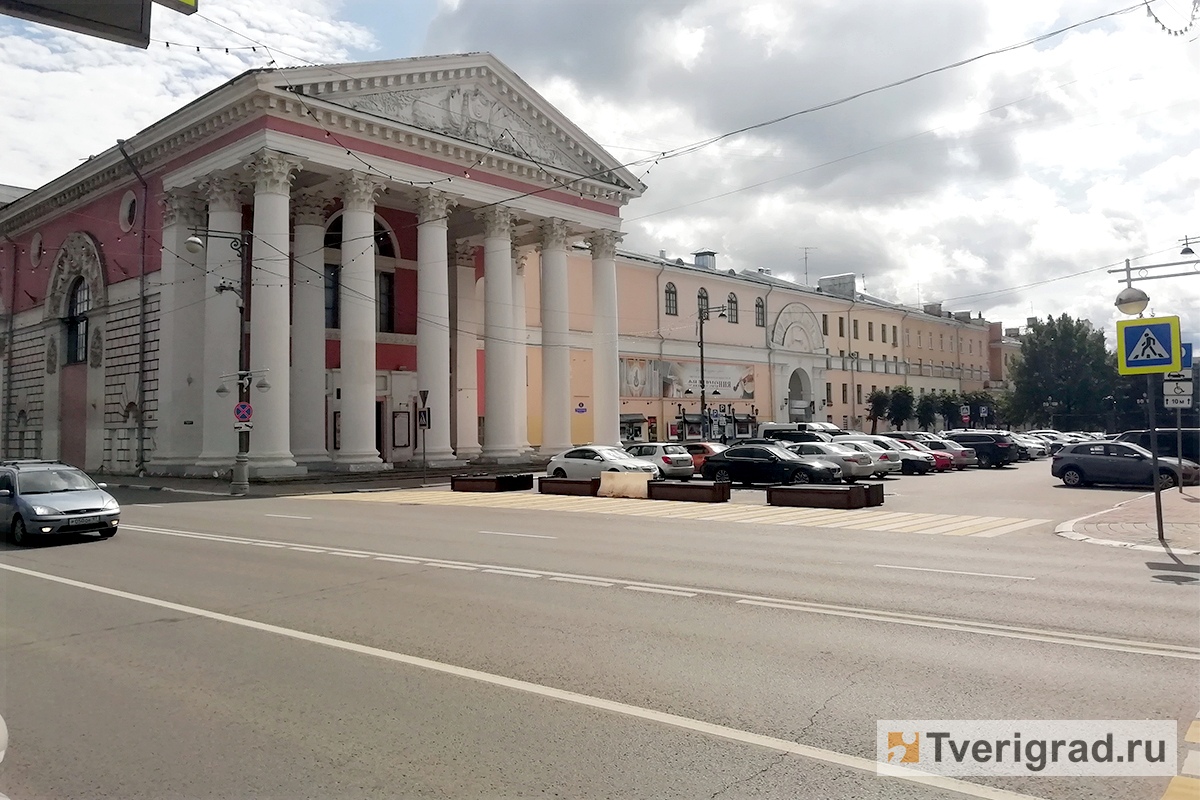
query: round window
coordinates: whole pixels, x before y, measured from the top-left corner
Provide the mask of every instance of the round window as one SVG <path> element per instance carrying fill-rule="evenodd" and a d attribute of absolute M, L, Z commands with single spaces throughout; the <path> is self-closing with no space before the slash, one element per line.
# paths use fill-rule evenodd
<path fill-rule="evenodd" d="M 29 259 L 31 266 L 35 268 L 39 266 L 44 254 L 44 243 L 42 235 L 36 232 L 31 241 L 29 253 Z"/>
<path fill-rule="evenodd" d="M 128 232 L 132 230 L 136 222 L 138 210 L 138 203 L 136 195 L 131 191 L 127 191 L 122 199 L 119 214 L 119 222 L 123 232 Z"/>

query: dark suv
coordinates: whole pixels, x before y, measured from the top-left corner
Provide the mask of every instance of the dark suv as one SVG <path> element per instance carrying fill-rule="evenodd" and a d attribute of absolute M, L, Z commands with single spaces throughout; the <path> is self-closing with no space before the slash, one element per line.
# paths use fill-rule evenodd
<path fill-rule="evenodd" d="M 1019 458 L 1019 451 L 1016 443 L 1008 433 L 996 431 L 964 431 L 962 432 L 947 432 L 944 437 L 976 450 L 979 468 L 998 467 L 1017 462 Z"/>
<path fill-rule="evenodd" d="M 1182 455 L 1185 460 L 1200 462 L 1200 428 L 1162 428 L 1155 428 L 1157 432 L 1158 446 L 1158 455 L 1162 458 L 1176 459 L 1180 454 L 1178 448 L 1179 440 L 1182 439 Z M 1133 430 L 1122 433 L 1116 440 L 1136 444 L 1147 450 L 1151 449 L 1150 430 Z"/>

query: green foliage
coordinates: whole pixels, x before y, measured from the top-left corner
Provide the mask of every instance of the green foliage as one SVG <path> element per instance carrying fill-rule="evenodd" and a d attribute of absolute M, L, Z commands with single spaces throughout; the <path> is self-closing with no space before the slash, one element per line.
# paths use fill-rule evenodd
<path fill-rule="evenodd" d="M 917 401 L 915 412 L 918 425 L 922 430 L 928 431 L 936 422 L 939 411 L 939 402 L 935 394 L 921 394 Z"/>
<path fill-rule="evenodd" d="M 867 398 L 868 410 L 867 419 L 871 421 L 871 434 L 877 433 L 878 420 L 886 418 L 891 400 L 890 394 L 880 389 L 876 389 L 869 394 Z"/>
<path fill-rule="evenodd" d="M 957 392 L 951 392 L 938 396 L 938 414 L 943 418 L 943 427 L 948 429 L 957 427 L 960 423 L 960 416 L 959 409 L 962 404 L 962 400 Z"/>
<path fill-rule="evenodd" d="M 1092 327 L 1091 323 L 1064 314 L 1057 318 L 1048 317 L 1045 322 L 1036 321 L 1022 339 L 1021 353 L 1011 370 L 1014 387 L 1010 412 L 1010 422 L 1034 421 L 1048 424 L 1052 411 L 1046 404 L 1057 403 L 1053 410 L 1054 415 L 1101 414 L 1105 409 L 1105 397 L 1113 394 L 1117 384 L 1114 356 L 1106 350 L 1104 333 Z"/>
<path fill-rule="evenodd" d="M 892 389 L 887 412 L 887 418 L 894 428 L 898 429 L 902 428 L 905 422 L 913 417 L 915 401 L 911 387 L 905 386 L 899 386 Z"/>

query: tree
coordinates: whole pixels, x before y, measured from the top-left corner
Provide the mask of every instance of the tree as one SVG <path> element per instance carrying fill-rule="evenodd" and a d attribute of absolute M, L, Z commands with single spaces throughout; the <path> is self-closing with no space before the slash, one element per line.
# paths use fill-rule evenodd
<path fill-rule="evenodd" d="M 962 403 L 961 399 L 956 392 L 950 392 L 945 394 L 939 395 L 938 402 L 938 413 L 943 419 L 945 429 L 955 428 L 961 416 L 959 410 Z"/>
<path fill-rule="evenodd" d="M 1021 354 L 1013 366 L 1012 421 L 1022 422 L 1034 420 L 1047 423 L 1052 403 L 1054 415 L 1102 415 L 1106 412 L 1104 397 L 1114 395 L 1117 378 L 1112 354 L 1107 352 L 1104 333 L 1094 328 L 1090 322 L 1064 314 L 1057 318 L 1049 317 L 1043 322 L 1036 319 L 1022 338 Z"/>
<path fill-rule="evenodd" d="M 912 418 L 915 404 L 914 396 L 911 387 L 905 386 L 897 386 L 892 391 L 886 417 L 895 429 L 900 430 L 906 421 Z"/>
<path fill-rule="evenodd" d="M 923 430 L 928 431 L 936 422 L 938 414 L 938 400 L 934 394 L 931 393 L 927 394 L 922 394 L 919 398 L 916 405 L 915 413 L 918 425 Z"/>
<path fill-rule="evenodd" d="M 875 434 L 877 430 L 878 421 L 887 417 L 891 399 L 889 393 L 879 389 L 875 389 L 867 396 L 868 410 L 867 418 L 871 423 L 871 433 Z"/>

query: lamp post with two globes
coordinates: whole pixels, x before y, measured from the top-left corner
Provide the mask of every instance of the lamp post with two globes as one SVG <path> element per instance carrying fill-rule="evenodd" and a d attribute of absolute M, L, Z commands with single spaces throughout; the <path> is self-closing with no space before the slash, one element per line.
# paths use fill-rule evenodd
<path fill-rule="evenodd" d="M 253 385 L 262 393 L 272 388 L 266 377 L 267 369 L 251 370 L 249 364 L 249 353 L 247 345 L 247 335 L 249 327 L 249 311 L 244 290 L 249 282 L 249 260 L 251 232 L 243 230 L 236 235 L 210 232 L 205 233 L 206 238 L 226 240 L 241 259 L 241 280 L 238 284 L 222 279 L 214 289 L 219 294 L 231 291 L 236 297 L 239 310 L 239 329 L 238 333 L 239 351 L 237 372 L 220 375 L 222 383 L 215 390 L 218 395 L 224 397 L 231 393 L 225 381 L 234 380 L 238 386 L 238 406 L 250 407 L 250 384 L 256 376 L 260 379 Z M 249 492 L 249 461 L 251 420 L 237 421 L 235 427 L 238 433 L 238 450 L 231 474 L 230 495 L 243 496 Z M 206 243 L 198 234 L 185 239 L 185 247 L 190 253 L 197 254 L 205 249 Z"/>

